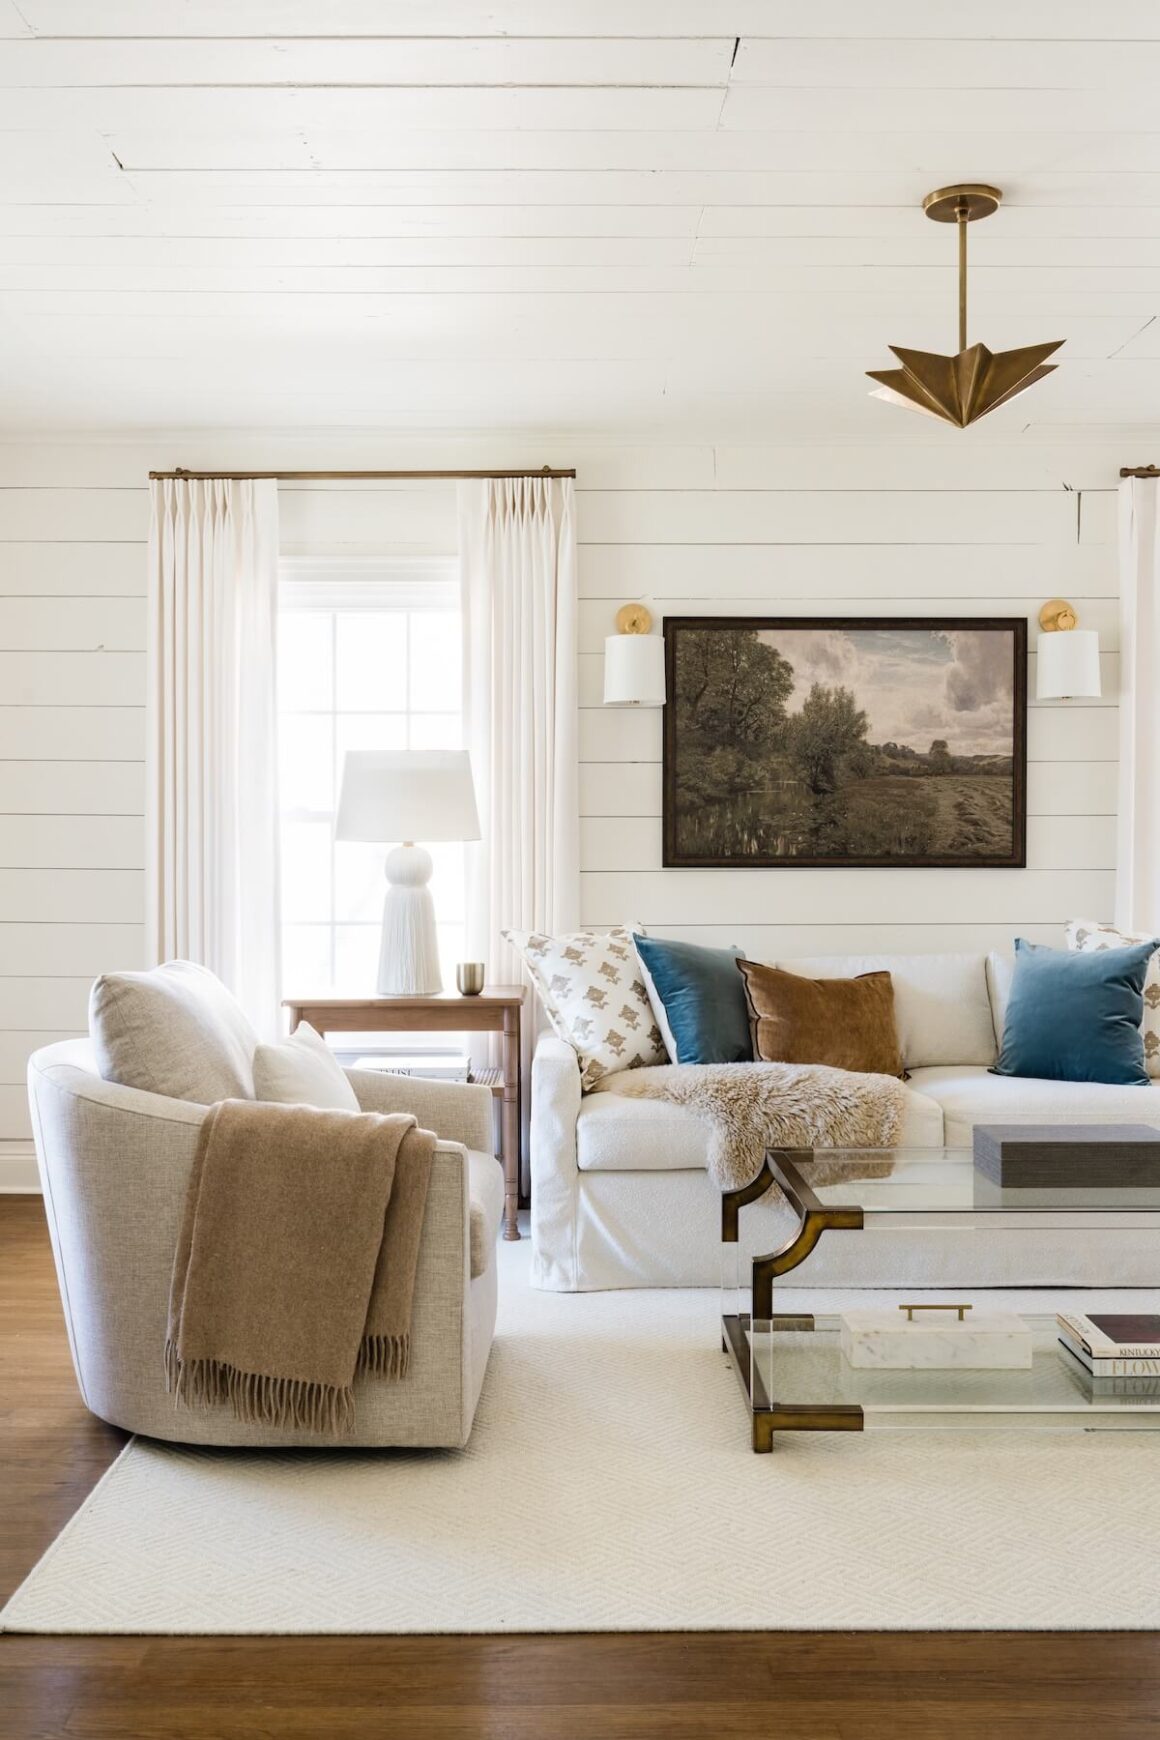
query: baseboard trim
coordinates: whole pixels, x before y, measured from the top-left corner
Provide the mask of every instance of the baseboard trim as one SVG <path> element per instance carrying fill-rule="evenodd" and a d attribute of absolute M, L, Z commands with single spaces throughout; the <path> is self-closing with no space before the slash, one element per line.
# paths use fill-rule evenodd
<path fill-rule="evenodd" d="M 34 1147 L 32 1141 L 2 1141 L 0 1145 L 0 1194 L 40 1194 L 40 1183 Z"/>

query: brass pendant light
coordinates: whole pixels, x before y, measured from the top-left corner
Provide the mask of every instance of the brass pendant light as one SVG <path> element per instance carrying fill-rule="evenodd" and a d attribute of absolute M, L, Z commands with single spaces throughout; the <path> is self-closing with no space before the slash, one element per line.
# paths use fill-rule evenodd
<path fill-rule="evenodd" d="M 1066 341 L 1061 340 L 994 354 L 982 343 L 967 347 L 967 225 L 996 211 L 1003 197 L 998 189 L 982 184 L 962 184 L 936 190 L 924 198 L 923 209 L 929 219 L 958 225 L 959 313 L 959 351 L 951 356 L 888 346 L 902 365 L 901 369 L 866 372 L 881 385 L 870 395 L 965 427 L 1042 379 L 1057 366 L 1044 361 Z"/>

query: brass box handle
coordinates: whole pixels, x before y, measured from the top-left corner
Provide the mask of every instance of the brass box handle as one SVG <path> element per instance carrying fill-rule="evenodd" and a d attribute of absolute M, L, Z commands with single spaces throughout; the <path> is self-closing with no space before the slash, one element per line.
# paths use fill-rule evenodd
<path fill-rule="evenodd" d="M 900 1304 L 898 1308 L 906 1313 L 908 1321 L 913 1322 L 915 1311 L 955 1311 L 957 1315 L 957 1321 L 963 1322 L 966 1313 L 973 1308 L 971 1304 L 964 1304 L 942 1303 L 931 1303 Z"/>

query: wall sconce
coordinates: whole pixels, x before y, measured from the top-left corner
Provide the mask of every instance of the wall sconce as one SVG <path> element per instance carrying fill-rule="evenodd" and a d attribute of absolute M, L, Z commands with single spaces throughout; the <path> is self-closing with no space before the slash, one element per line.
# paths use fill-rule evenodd
<path fill-rule="evenodd" d="M 1040 700 L 1081 697 L 1099 697 L 1102 691 L 1099 652 L 1099 637 L 1096 631 L 1079 629 L 1077 612 L 1065 600 L 1055 599 L 1045 604 L 1039 614 L 1041 632 L 1037 642 L 1037 695 Z"/>
<path fill-rule="evenodd" d="M 642 604 L 634 603 L 623 606 L 615 617 L 617 633 L 605 639 L 604 705 L 622 707 L 661 707 L 666 698 L 664 645 L 663 637 L 650 634 L 652 615 Z"/>

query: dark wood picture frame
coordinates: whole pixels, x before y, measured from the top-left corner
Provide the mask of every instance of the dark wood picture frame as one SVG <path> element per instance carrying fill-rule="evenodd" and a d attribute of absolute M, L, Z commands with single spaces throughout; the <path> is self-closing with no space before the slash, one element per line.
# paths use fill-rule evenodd
<path fill-rule="evenodd" d="M 675 868 L 1025 868 L 1026 860 L 1027 620 L 1023 617 L 696 617 L 666 617 L 664 624 L 667 701 L 664 711 L 663 750 L 663 866 Z M 847 849 L 836 855 L 813 855 L 797 852 L 762 855 L 745 851 L 723 852 L 702 840 L 697 850 L 680 840 L 677 794 L 681 745 L 679 741 L 677 647 L 681 635 L 689 631 L 739 631 L 765 631 L 967 633 L 989 632 L 1010 638 L 1012 666 L 1012 724 L 1010 753 L 1011 849 L 954 853 L 932 851 L 860 853 Z M 918 753 L 891 743 L 886 747 L 905 757 Z M 927 759 L 937 746 L 933 740 Z"/>

